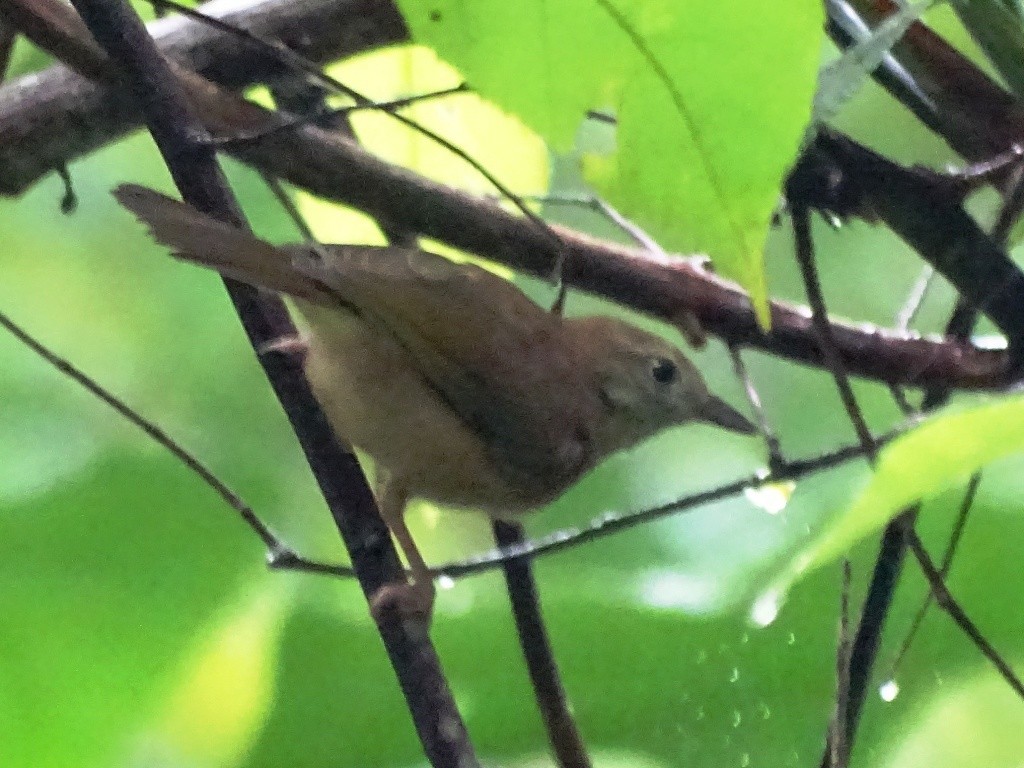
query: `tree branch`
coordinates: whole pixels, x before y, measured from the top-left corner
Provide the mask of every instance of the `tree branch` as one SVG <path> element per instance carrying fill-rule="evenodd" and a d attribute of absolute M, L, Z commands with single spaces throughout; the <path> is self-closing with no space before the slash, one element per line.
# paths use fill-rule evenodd
<path fill-rule="evenodd" d="M 549 237 L 529 223 L 494 204 L 448 188 L 381 161 L 339 135 L 308 125 L 232 149 L 238 158 L 301 187 L 450 244 L 538 275 L 549 275 L 557 257 Z M 806 310 L 777 301 L 772 304 L 773 331 L 765 335 L 758 327 L 745 294 L 688 260 L 660 258 L 556 227 L 567 246 L 568 281 L 579 288 L 605 296 L 671 322 L 690 312 L 711 332 L 736 345 L 744 345 L 812 365 L 822 364 Z M 0 87 L 0 193 L 16 194 L 51 169 L 122 135 L 138 118 L 128 99 L 109 88 L 86 82 L 61 67 Z M 836 346 L 851 373 L 897 384 L 924 386 L 935 383 L 962 388 L 993 388 L 1006 384 L 1006 354 L 948 340 L 922 339 L 915 335 L 832 321 Z M 195 74 L 179 72 L 208 127 L 222 134 L 258 132 L 281 118 L 222 90 Z M 256 70 L 241 72 L 242 53 L 229 54 L 221 33 L 205 31 L 203 40 L 216 40 L 221 49 L 200 42 L 196 23 L 178 21 L 177 51 L 189 50 L 212 77 L 233 71 L 235 78 L 256 76 Z M 370 46 L 400 39 L 404 33 L 371 16 L 362 19 L 363 43 Z M 271 24 L 270 8 L 286 0 L 256 0 L 250 12 L 267 14 L 235 19 L 252 29 L 255 21 Z M 303 21 L 312 39 L 331 26 L 311 16 Z M 319 1 L 339 15 L 338 4 Z"/>
<path fill-rule="evenodd" d="M 959 155 L 970 160 L 985 160 L 1009 149 L 1024 137 L 1024 105 L 963 54 L 921 22 L 916 21 L 891 51 L 931 102 L 925 106 L 882 67 L 874 72 L 875 79 L 920 119 L 922 123 L 944 139 Z M 868 22 L 876 24 L 900 8 L 893 0 L 850 0 L 848 4 Z M 831 24 L 827 29 L 838 45 L 845 47 L 851 42 L 837 25 Z"/>
<path fill-rule="evenodd" d="M 177 77 L 126 0 L 75 0 L 75 5 L 92 34 L 108 54 L 146 118 L 152 134 L 185 200 L 200 210 L 242 228 L 246 224 L 217 163 L 214 151 L 200 141 L 205 131 L 187 105 Z M 364 593 L 370 598 L 385 584 L 405 578 L 396 553 L 354 455 L 332 434 L 296 358 L 272 352 L 258 357 L 294 429 L 348 549 Z M 380 632 L 396 672 L 425 751 L 433 766 L 451 768 L 477 765 L 471 745 L 433 648 L 425 634 L 404 623 L 397 611 L 389 611 L 377 618 Z M 242 283 L 224 281 L 254 350 L 275 339 L 296 334 L 280 298 Z"/>
<path fill-rule="evenodd" d="M 532 570 L 531 559 L 514 559 L 502 564 L 504 575 L 512 606 L 518 636 L 550 745 L 560 768 L 592 768 L 592 763 L 570 708 L 541 612 L 540 600 Z M 492 526 L 496 544 L 501 550 L 524 546 L 527 541 L 521 524 L 494 520 Z"/>
<path fill-rule="evenodd" d="M 17 195 L 52 170 L 89 154 L 142 125 L 142 116 L 130 97 L 110 83 L 90 80 L 90 70 L 102 69 L 105 57 L 90 39 L 67 27 L 62 44 L 53 46 L 37 35 L 33 41 L 69 66 L 58 65 L 11 81 L 0 91 L 0 194 Z M 250 0 L 244 5 L 234 0 L 215 0 L 202 6 L 205 13 L 268 38 L 279 40 L 312 61 L 325 62 L 408 39 L 404 22 L 392 3 L 363 0 Z M 236 89 L 283 74 L 279 61 L 255 46 L 241 44 L 237 37 L 190 19 L 167 17 L 149 25 L 161 49 L 174 61 L 185 62 L 200 74 L 228 88 Z M 20 30 L 32 16 L 61 21 L 61 3 L 44 0 L 5 0 L 0 5 L 0 18 Z M 84 66 L 76 73 L 70 54 L 82 55 L 91 43 L 95 56 L 77 60 Z"/>

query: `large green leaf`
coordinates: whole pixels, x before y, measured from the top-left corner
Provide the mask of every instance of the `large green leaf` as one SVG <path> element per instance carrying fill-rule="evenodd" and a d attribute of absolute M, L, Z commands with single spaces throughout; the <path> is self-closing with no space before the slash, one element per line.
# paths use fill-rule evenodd
<path fill-rule="evenodd" d="M 461 69 L 476 90 L 514 112 L 557 147 L 565 147 L 589 109 L 614 109 L 618 119 L 618 153 L 590 161 L 591 177 L 618 207 L 658 238 L 667 249 L 708 251 L 723 274 L 737 280 L 749 291 L 762 322 L 768 323 L 762 246 L 783 177 L 796 152 L 808 120 L 820 53 L 822 13 L 819 3 L 797 0 L 773 4 L 769 14 L 759 2 L 730 3 L 727 9 L 708 0 L 669 4 L 660 0 L 567 0 L 555 4 L 537 0 L 519 3 L 404 0 L 399 3 L 415 39 L 429 45 Z"/>
<path fill-rule="evenodd" d="M 1024 451 L 1024 395 L 997 399 L 971 408 L 952 408 L 935 415 L 885 447 L 879 454 L 876 468 L 864 487 L 844 512 L 828 525 L 821 535 L 796 558 L 783 574 L 783 584 L 788 584 L 803 574 L 842 556 L 865 537 L 879 530 L 908 506 L 962 483 L 972 474 L 993 461 Z"/>

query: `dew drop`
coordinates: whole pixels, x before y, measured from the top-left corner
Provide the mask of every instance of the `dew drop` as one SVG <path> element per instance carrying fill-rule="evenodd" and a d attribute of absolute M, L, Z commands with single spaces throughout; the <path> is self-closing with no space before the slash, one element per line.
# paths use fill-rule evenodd
<path fill-rule="evenodd" d="M 890 679 L 883 683 L 879 688 L 879 695 L 882 700 L 886 702 L 891 702 L 899 695 L 899 686 L 895 680 Z"/>
<path fill-rule="evenodd" d="M 791 632 L 788 635 L 787 640 L 787 644 L 792 645 L 794 645 L 796 641 L 795 633 Z"/>
<path fill-rule="evenodd" d="M 761 594 L 755 601 L 751 609 L 749 617 L 751 622 L 757 627 L 764 628 L 772 624 L 777 617 L 780 609 L 781 599 L 781 595 L 779 591 L 775 589 L 771 589 Z"/>
<path fill-rule="evenodd" d="M 740 675 L 738 667 L 733 667 L 729 679 L 729 683 L 734 683 L 738 681 Z"/>
<path fill-rule="evenodd" d="M 740 764 L 740 768 L 749 768 L 751 762 L 750 753 L 745 752 L 741 755 Z"/>
<path fill-rule="evenodd" d="M 436 581 L 438 588 L 444 590 L 451 590 L 455 585 L 455 580 L 446 574 L 441 574 Z"/>
<path fill-rule="evenodd" d="M 771 515 L 777 515 L 785 509 L 791 499 L 797 484 L 791 480 L 765 482 L 759 485 L 745 488 L 744 495 L 751 504 Z"/>
<path fill-rule="evenodd" d="M 738 728 L 742 721 L 742 715 L 740 711 L 734 709 L 732 715 L 732 728 Z"/>

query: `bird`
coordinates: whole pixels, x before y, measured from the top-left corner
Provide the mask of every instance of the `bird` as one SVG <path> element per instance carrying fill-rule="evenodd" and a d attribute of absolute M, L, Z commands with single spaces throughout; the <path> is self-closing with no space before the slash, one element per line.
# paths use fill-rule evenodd
<path fill-rule="evenodd" d="M 250 232 L 215 219 L 182 202 L 140 185 L 122 184 L 113 191 L 118 202 L 147 226 L 152 237 L 179 259 L 289 297 L 308 328 L 303 338 L 278 340 L 280 348 L 302 349 L 305 373 L 331 427 L 341 439 L 373 458 L 377 477 L 375 495 L 381 515 L 406 557 L 413 581 L 387 585 L 370 600 L 375 609 L 395 602 L 405 613 L 430 618 L 435 595 L 431 572 L 404 522 L 404 511 L 410 499 L 425 499 L 449 507 L 479 510 L 493 519 L 511 520 L 554 501 L 608 456 L 630 448 L 668 428 L 699 421 L 745 435 L 757 431 L 744 416 L 709 390 L 699 370 L 672 342 L 620 319 L 605 315 L 567 317 L 540 307 L 510 281 L 474 264 L 458 262 L 418 248 L 358 245 L 273 245 Z"/>

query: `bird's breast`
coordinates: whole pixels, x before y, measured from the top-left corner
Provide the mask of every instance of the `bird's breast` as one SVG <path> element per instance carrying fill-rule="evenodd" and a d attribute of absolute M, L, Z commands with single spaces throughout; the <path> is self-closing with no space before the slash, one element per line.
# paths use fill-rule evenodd
<path fill-rule="evenodd" d="M 312 333 L 305 371 L 325 413 L 338 435 L 371 456 L 373 460 L 403 481 L 413 495 L 446 505 L 478 509 L 494 517 L 507 517 L 541 506 L 563 493 L 591 464 L 585 430 L 565 430 L 564 424 L 552 424 L 550 428 L 562 430 L 563 439 L 551 442 L 556 446 L 546 462 L 532 455 L 528 463 L 500 453 L 480 432 L 459 415 L 424 376 L 404 347 L 391 335 L 350 314 L 315 306 L 299 305 Z M 523 472 L 522 466 L 537 466 L 536 470 Z"/>

